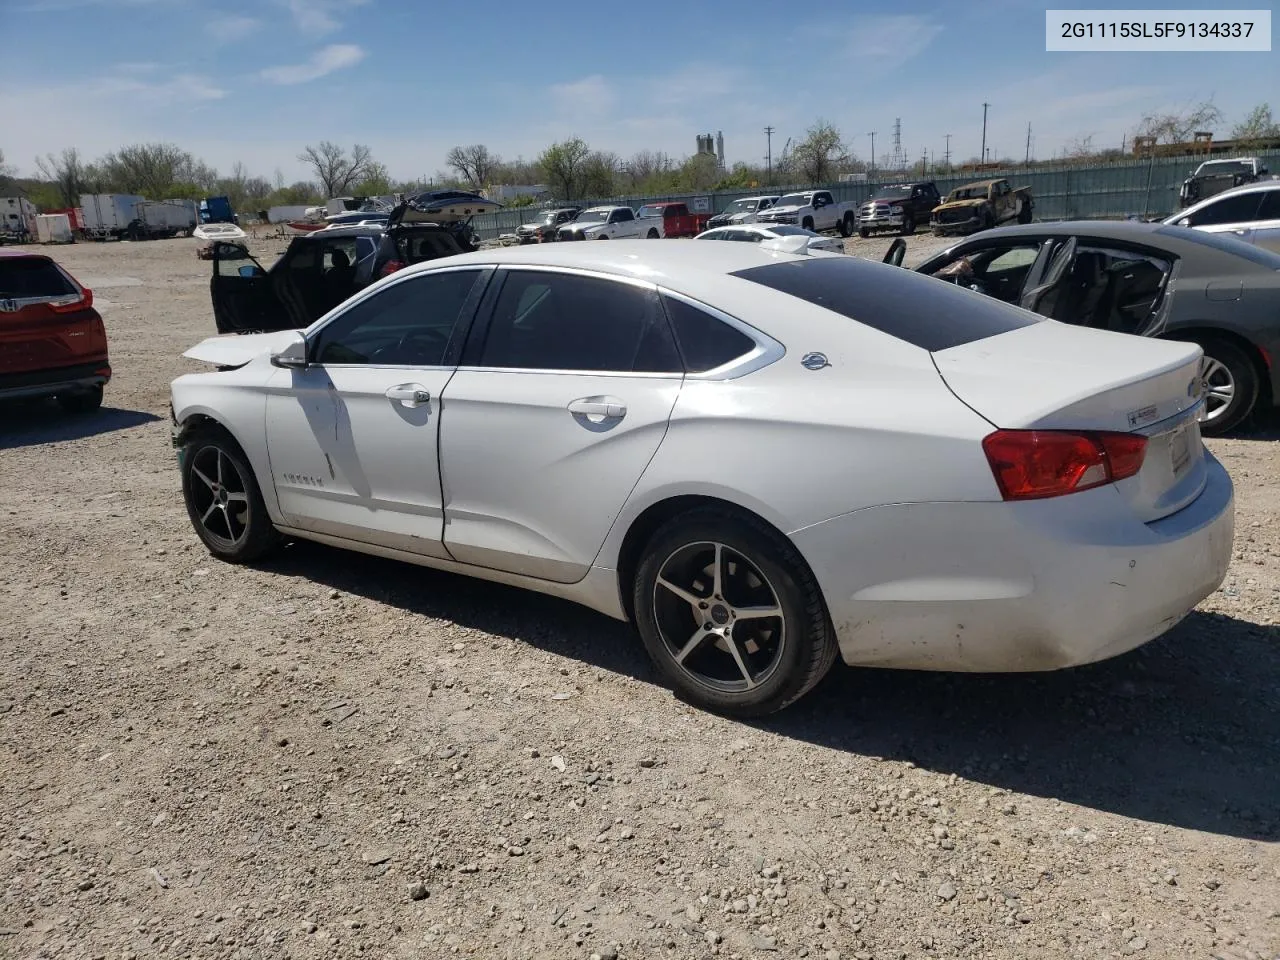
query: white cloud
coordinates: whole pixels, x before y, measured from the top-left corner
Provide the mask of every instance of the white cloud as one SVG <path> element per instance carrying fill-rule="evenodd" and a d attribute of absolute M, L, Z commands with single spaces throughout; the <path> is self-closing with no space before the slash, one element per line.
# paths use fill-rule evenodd
<path fill-rule="evenodd" d="M 227 16 L 209 22 L 206 26 L 207 33 L 215 40 L 221 42 L 230 42 L 243 39 L 257 31 L 261 25 L 260 21 L 252 17 L 240 16 Z"/>
<path fill-rule="evenodd" d="M 262 71 L 260 77 L 276 84 L 289 85 L 305 83 L 317 79 L 335 71 L 353 66 L 361 61 L 366 53 L 360 46 L 349 44 L 333 44 L 320 49 L 305 63 L 273 67 Z"/>
<path fill-rule="evenodd" d="M 854 59 L 865 58 L 891 59 L 902 63 L 923 52 L 945 27 L 937 18 L 912 15 L 886 15 L 860 18 L 855 21 L 847 43 L 847 54 Z"/>
<path fill-rule="evenodd" d="M 617 94 L 609 81 L 602 74 L 595 74 L 572 82 L 553 85 L 550 89 L 551 96 L 560 112 L 576 116 L 585 115 L 598 115 L 606 112 L 616 104 Z"/>
<path fill-rule="evenodd" d="M 319 37 L 332 33 L 340 28 L 341 22 L 338 15 L 360 5 L 366 4 L 369 0 L 283 0 L 300 32 L 309 37 Z"/>
<path fill-rule="evenodd" d="M 92 96 L 96 98 L 118 94 L 126 94 L 132 98 L 152 104 L 163 105 L 218 100 L 226 96 L 226 91 L 216 85 L 207 77 L 195 74 L 180 73 L 156 82 L 146 82 L 124 76 L 103 77 L 91 85 Z"/>

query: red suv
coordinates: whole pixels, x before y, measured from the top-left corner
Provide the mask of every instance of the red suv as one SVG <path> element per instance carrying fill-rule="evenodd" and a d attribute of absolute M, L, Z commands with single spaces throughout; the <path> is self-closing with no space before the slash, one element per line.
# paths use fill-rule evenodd
<path fill-rule="evenodd" d="M 105 329 L 100 314 L 92 307 L 93 296 L 47 255 L 0 250 L 0 400 L 21 397 L 54 396 L 64 409 L 75 412 L 90 412 L 101 406 L 104 387 L 111 375 Z"/>

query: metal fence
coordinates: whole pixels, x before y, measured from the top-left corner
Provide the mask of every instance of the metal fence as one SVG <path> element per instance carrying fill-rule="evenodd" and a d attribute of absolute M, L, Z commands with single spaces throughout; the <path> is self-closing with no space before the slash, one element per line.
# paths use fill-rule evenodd
<path fill-rule="evenodd" d="M 1177 210 L 1179 187 L 1204 158 L 1196 155 L 1129 160 L 1097 165 L 1064 164 L 1060 166 L 1007 169 L 929 177 L 943 194 L 970 181 L 1005 177 L 1016 187 L 1029 186 L 1033 195 L 1036 218 L 1044 220 L 1094 218 L 1157 217 Z M 580 205 L 613 204 L 637 207 L 652 202 L 710 197 L 712 212 L 719 212 L 735 200 L 751 196 L 814 189 L 806 186 L 796 185 L 714 192 L 598 198 L 576 202 Z M 513 233 L 520 224 L 535 220 L 539 207 L 509 208 L 475 217 L 471 226 L 483 240 Z M 883 185 L 902 182 L 906 176 L 900 173 L 857 182 L 826 184 L 837 200 L 864 201 Z M 1255 153 L 1275 172 L 1280 165 L 1280 149 Z"/>

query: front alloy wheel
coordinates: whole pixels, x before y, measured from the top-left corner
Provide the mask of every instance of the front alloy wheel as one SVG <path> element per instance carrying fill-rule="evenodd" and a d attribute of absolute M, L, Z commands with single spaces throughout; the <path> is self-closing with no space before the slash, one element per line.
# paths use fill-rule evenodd
<path fill-rule="evenodd" d="M 251 468 L 237 445 L 220 431 L 211 431 L 193 439 L 184 446 L 182 461 L 183 491 L 188 513 L 195 530 L 212 554 L 230 562 L 245 562 L 255 559 L 275 544 L 280 539 L 269 517 Z"/>

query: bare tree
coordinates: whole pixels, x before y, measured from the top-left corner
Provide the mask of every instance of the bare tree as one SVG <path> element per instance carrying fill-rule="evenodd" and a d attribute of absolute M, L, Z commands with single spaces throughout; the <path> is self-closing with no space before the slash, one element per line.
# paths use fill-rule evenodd
<path fill-rule="evenodd" d="M 1222 112 L 1210 99 L 1175 111 L 1144 115 L 1137 128 L 1137 135 L 1155 137 L 1157 143 L 1184 143 L 1189 141 L 1194 133 L 1209 129 L 1223 120 Z"/>
<path fill-rule="evenodd" d="M 116 192 L 140 194 L 156 200 L 184 193 L 198 194 L 215 188 L 218 180 L 216 171 L 174 144 L 163 143 L 129 145 L 103 157 L 94 166 L 102 187 Z"/>
<path fill-rule="evenodd" d="M 371 150 L 366 146 L 355 143 L 349 156 L 343 147 L 326 140 L 315 146 L 308 145 L 298 157 L 299 160 L 311 166 L 323 192 L 330 198 L 348 194 L 356 184 L 367 177 L 372 163 Z"/>
<path fill-rule="evenodd" d="M 574 137 L 550 146 L 538 157 L 538 164 L 543 172 L 543 177 L 557 197 L 566 200 L 578 199 L 584 195 L 584 169 L 591 152 L 587 144 L 579 138 Z"/>
<path fill-rule="evenodd" d="M 15 168 L 10 164 L 5 161 L 3 150 L 0 150 L 0 187 L 7 188 L 10 180 L 12 179 L 15 173 Z"/>
<path fill-rule="evenodd" d="M 482 189 L 490 184 L 494 172 L 501 162 L 500 157 L 492 152 L 482 143 L 465 146 L 455 146 L 446 155 L 446 164 L 453 170 L 474 190 Z"/>
<path fill-rule="evenodd" d="M 616 193 L 616 177 L 621 163 L 615 153 L 603 151 L 593 151 L 587 158 L 583 166 L 583 177 L 582 192 L 584 196 L 608 197 Z"/>
<path fill-rule="evenodd" d="M 1267 103 L 1261 103 L 1254 107 L 1243 122 L 1233 127 L 1231 135 L 1233 139 L 1244 140 L 1253 140 L 1280 137 L 1280 125 L 1273 121 L 1271 106 Z"/>
<path fill-rule="evenodd" d="M 42 178 L 53 183 L 59 195 L 62 205 L 68 207 L 78 206 L 82 193 L 90 192 L 89 172 L 81 160 L 77 148 L 71 147 L 63 150 L 59 157 L 51 153 L 44 157 L 37 157 L 36 162 L 37 170 Z"/>
<path fill-rule="evenodd" d="M 830 182 L 848 158 L 849 150 L 845 145 L 837 128 L 828 122 L 820 120 L 807 131 L 806 138 L 792 149 L 790 159 L 796 172 L 809 184 L 821 184 Z"/>

